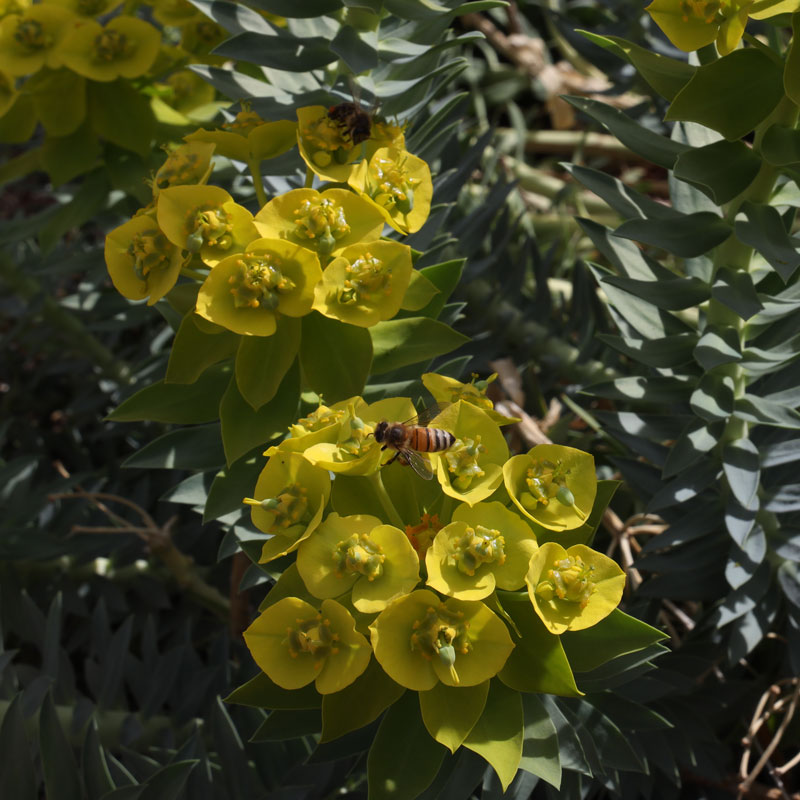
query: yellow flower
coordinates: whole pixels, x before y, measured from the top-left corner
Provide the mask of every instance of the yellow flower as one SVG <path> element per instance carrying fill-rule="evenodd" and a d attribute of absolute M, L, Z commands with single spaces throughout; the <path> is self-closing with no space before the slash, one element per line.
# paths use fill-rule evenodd
<path fill-rule="evenodd" d="M 653 0 L 646 10 L 674 45 L 687 52 L 699 49 L 716 41 L 718 50 L 722 55 L 726 55 L 736 48 L 743 34 L 749 11 L 754 4 L 751 0 Z"/>
<path fill-rule="evenodd" d="M 60 52 L 60 45 L 73 28 L 76 18 L 74 14 L 65 8 L 52 5 L 35 5 L 27 9 L 21 14 L 9 14 L 0 21 L 0 69 L 12 76 L 23 76 L 37 72 L 45 66 L 55 69 L 63 65 Z"/>
<path fill-rule="evenodd" d="M 184 257 L 183 251 L 168 240 L 151 214 L 140 214 L 109 233 L 105 243 L 105 258 L 108 271 L 116 289 L 128 299 L 137 300 L 149 297 L 148 304 L 152 305 L 164 296 L 176 283 Z"/>
<path fill-rule="evenodd" d="M 245 335 L 269 336 L 275 333 L 277 316 L 283 314 L 292 317 L 301 317 L 311 312 L 314 285 L 321 277 L 321 269 L 317 257 L 309 251 L 296 245 L 276 239 L 257 239 L 248 245 L 246 252 L 223 259 L 212 270 L 200 289 L 197 300 L 196 310 L 202 317 L 237 333 Z"/>
<path fill-rule="evenodd" d="M 351 172 L 353 162 L 361 156 L 362 145 L 354 146 L 349 138 L 345 129 L 329 117 L 328 110 L 322 106 L 309 106 L 297 109 L 298 124 L 297 137 L 300 154 L 310 169 L 324 180 L 340 183 L 346 182 Z"/>
<path fill-rule="evenodd" d="M 262 119 L 255 111 L 243 110 L 238 113 L 235 119 L 222 125 L 223 130 L 199 130 L 185 137 L 186 141 L 197 141 L 214 142 L 217 153 L 231 159 L 247 163 L 273 158 L 289 150 L 296 142 L 296 123 L 288 120 L 269 122 Z"/>
<path fill-rule="evenodd" d="M 433 190 L 430 169 L 425 161 L 403 150 L 395 148 L 379 148 L 368 161 L 364 160 L 352 170 L 347 182 L 363 196 L 375 204 L 389 224 L 396 230 L 404 234 L 413 233 L 420 229 L 429 216 Z"/>
<path fill-rule="evenodd" d="M 86 20 L 65 39 L 61 47 L 61 54 L 64 64 L 77 73 L 92 80 L 109 82 L 121 77 L 131 79 L 145 74 L 153 64 L 161 47 L 161 35 L 158 30 L 145 21 L 129 16 L 118 16 L 109 21 L 104 27 L 94 20 Z"/>
<path fill-rule="evenodd" d="M 214 144 L 199 142 L 195 142 L 177 147 L 169 153 L 165 162 L 156 173 L 152 184 L 153 196 L 157 197 L 161 190 L 178 185 L 192 185 L 205 184 L 210 174 L 212 168 L 211 157 L 214 150 Z"/>

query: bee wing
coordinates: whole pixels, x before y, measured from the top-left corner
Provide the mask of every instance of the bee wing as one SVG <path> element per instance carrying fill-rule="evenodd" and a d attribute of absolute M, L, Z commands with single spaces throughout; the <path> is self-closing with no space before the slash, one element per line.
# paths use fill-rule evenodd
<path fill-rule="evenodd" d="M 444 403 L 436 402 L 431 405 L 425 407 L 418 412 L 418 415 L 405 422 L 404 425 L 416 425 L 424 427 L 440 413 L 452 403 Z"/>
<path fill-rule="evenodd" d="M 406 464 L 410 465 L 419 476 L 426 480 L 431 480 L 434 476 L 428 461 L 418 453 L 408 448 L 400 448 L 399 451 Z"/>

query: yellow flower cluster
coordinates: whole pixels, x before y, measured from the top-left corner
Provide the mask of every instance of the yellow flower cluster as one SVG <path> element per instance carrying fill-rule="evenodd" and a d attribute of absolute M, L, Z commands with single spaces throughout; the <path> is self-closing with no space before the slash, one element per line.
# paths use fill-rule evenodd
<path fill-rule="evenodd" d="M 153 178 L 153 201 L 128 222 L 111 232 L 106 239 L 106 264 L 115 287 L 127 298 L 155 303 L 175 285 L 181 275 L 201 283 L 194 311 L 210 322 L 244 336 L 269 336 L 275 333 L 280 316 L 303 317 L 313 310 L 351 325 L 367 327 L 396 316 L 401 307 L 412 309 L 424 305 L 437 290 L 412 265 L 412 250 L 405 244 L 380 238 L 386 223 L 403 233 L 419 229 L 428 216 L 433 185 L 425 162 L 402 149 L 402 132 L 398 127 L 374 125 L 380 139 L 349 148 L 339 187 L 324 189 L 298 188 L 266 201 L 255 215 L 237 203 L 226 190 L 205 184 L 211 172 L 211 153 L 220 153 L 250 165 L 261 194 L 259 162 L 282 154 L 297 145 L 305 159 L 309 153 L 309 109 L 298 109 L 298 121 L 266 122 L 248 108 L 218 131 L 199 131 L 186 137 L 186 143 L 174 149 Z M 342 126 L 323 109 L 314 129 L 341 137 Z M 355 149 L 369 151 L 372 144 L 384 144 L 388 131 L 395 137 L 392 148 L 372 147 L 373 155 L 358 162 Z M 413 280 L 416 302 L 405 297 Z M 373 177 L 379 173 L 381 184 L 373 184 Z"/>

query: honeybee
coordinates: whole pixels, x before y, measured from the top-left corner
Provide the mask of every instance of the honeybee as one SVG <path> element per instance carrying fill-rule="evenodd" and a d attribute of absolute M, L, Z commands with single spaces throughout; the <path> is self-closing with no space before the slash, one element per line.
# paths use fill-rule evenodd
<path fill-rule="evenodd" d="M 440 428 L 426 427 L 425 423 L 437 415 L 441 409 L 438 404 L 424 410 L 417 416 L 403 423 L 383 421 L 379 422 L 374 431 L 376 441 L 383 444 L 382 450 L 390 448 L 396 451 L 394 455 L 384 466 L 392 463 L 400 457 L 402 464 L 411 466 L 418 475 L 424 479 L 429 480 L 433 478 L 433 473 L 426 459 L 418 454 L 422 452 L 440 452 L 448 449 L 455 441 L 455 435 Z"/>
<path fill-rule="evenodd" d="M 355 147 L 370 138 L 372 126 L 372 115 L 363 109 L 357 101 L 346 101 L 330 107 L 328 111 L 328 117 L 346 132 Z"/>

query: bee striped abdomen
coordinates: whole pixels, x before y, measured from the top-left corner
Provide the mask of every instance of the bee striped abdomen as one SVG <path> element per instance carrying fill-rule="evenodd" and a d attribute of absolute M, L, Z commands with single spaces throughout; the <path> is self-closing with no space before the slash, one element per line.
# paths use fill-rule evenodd
<path fill-rule="evenodd" d="M 455 437 L 450 433 L 442 429 L 417 426 L 412 429 L 411 435 L 409 438 L 408 446 L 420 452 L 438 452 L 449 448 L 455 442 Z"/>

